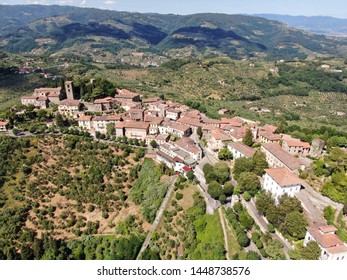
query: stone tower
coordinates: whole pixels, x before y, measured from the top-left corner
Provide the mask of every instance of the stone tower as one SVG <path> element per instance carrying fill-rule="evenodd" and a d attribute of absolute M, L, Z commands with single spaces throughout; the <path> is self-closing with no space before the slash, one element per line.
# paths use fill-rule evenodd
<path fill-rule="evenodd" d="M 67 99 L 69 99 L 74 100 L 75 98 L 74 97 L 73 82 L 71 81 L 66 81 L 65 84 L 65 88 Z"/>

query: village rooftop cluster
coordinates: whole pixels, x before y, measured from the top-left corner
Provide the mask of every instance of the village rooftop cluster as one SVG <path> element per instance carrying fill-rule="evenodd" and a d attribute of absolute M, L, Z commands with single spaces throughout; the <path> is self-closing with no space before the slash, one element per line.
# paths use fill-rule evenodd
<path fill-rule="evenodd" d="M 159 162 L 163 162 L 177 173 L 184 174 L 194 169 L 207 152 L 217 159 L 219 151 L 226 147 L 232 154 L 234 160 L 241 157 L 252 158 L 257 149 L 244 145 L 242 141 L 246 134 L 251 132 L 253 140 L 257 143 L 260 151 L 264 153 L 270 168 L 266 169 L 263 178 L 263 188 L 271 193 L 277 202 L 282 195 L 294 196 L 306 183 L 298 177 L 299 171 L 308 167 L 313 161 L 306 156 L 317 157 L 322 153 L 324 146 L 324 141 L 316 139 L 310 144 L 285 134 L 277 133 L 278 127 L 268 124 L 262 125 L 258 122 L 239 117 L 215 119 L 211 119 L 199 111 L 179 103 L 161 99 L 157 97 L 142 99 L 140 94 L 124 89 L 117 89 L 115 96 L 94 100 L 94 102 L 84 102 L 75 99 L 73 83 L 68 81 L 63 88 L 36 88 L 32 96 L 25 96 L 21 98 L 22 105 L 31 105 L 40 109 L 46 109 L 55 104 L 58 108 L 58 113 L 67 118 L 77 120 L 80 130 L 87 131 L 94 136 L 98 133 L 105 134 L 110 125 L 115 136 L 141 140 L 154 148 L 146 155 Z M 308 228 L 305 244 L 312 240 L 316 240 L 322 250 L 321 259 L 334 259 L 339 260 L 347 258 L 347 246 L 335 235 L 336 227 L 319 225 Z M 8 123 L 3 121 L 0 124 L 0 131 L 6 131 Z M 225 114 L 227 110 L 222 109 L 219 114 Z M 204 148 L 199 144 L 203 142 Z M 96 82 L 92 78 L 91 83 Z"/>

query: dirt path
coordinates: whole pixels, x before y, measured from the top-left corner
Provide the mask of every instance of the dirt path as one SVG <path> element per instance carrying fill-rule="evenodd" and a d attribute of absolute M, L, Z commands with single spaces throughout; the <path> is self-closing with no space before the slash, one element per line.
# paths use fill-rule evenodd
<path fill-rule="evenodd" d="M 223 214 L 222 211 L 221 207 L 219 207 L 218 210 L 219 215 L 221 224 L 223 229 L 224 239 L 225 243 L 226 257 L 227 260 L 230 260 L 229 249 L 229 244 L 228 240 L 227 235 L 225 224 L 225 219 Z"/>
<path fill-rule="evenodd" d="M 168 189 L 164 199 L 161 205 L 156 214 L 156 216 L 151 228 L 148 232 L 147 236 L 140 250 L 136 259 L 137 260 L 138 260 L 143 251 L 147 248 L 151 239 L 153 233 L 157 228 L 162 217 L 163 213 L 166 208 L 172 193 L 175 187 L 175 183 L 177 179 L 177 176 L 175 176 L 173 181 Z"/>

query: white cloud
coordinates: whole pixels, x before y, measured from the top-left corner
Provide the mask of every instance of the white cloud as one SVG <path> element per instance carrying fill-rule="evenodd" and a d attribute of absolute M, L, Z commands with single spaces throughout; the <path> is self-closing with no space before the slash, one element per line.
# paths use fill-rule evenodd
<path fill-rule="evenodd" d="M 84 0 L 79 4 L 82 5 L 86 5 L 87 1 L 85 0 Z"/>
<path fill-rule="evenodd" d="M 106 5 L 112 5 L 116 4 L 116 1 L 112 0 L 108 0 L 103 3 Z"/>
<path fill-rule="evenodd" d="M 26 3 L 29 4 L 37 4 L 35 5 L 39 4 L 43 5 L 47 4 L 45 0 L 26 0 Z"/>

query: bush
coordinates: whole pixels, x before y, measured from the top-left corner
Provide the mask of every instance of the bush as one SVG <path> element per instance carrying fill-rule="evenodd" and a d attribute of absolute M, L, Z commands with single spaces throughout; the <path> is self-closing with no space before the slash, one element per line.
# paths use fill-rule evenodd
<path fill-rule="evenodd" d="M 177 192 L 175 196 L 177 200 L 181 200 L 183 198 L 183 194 L 178 192 Z"/>

